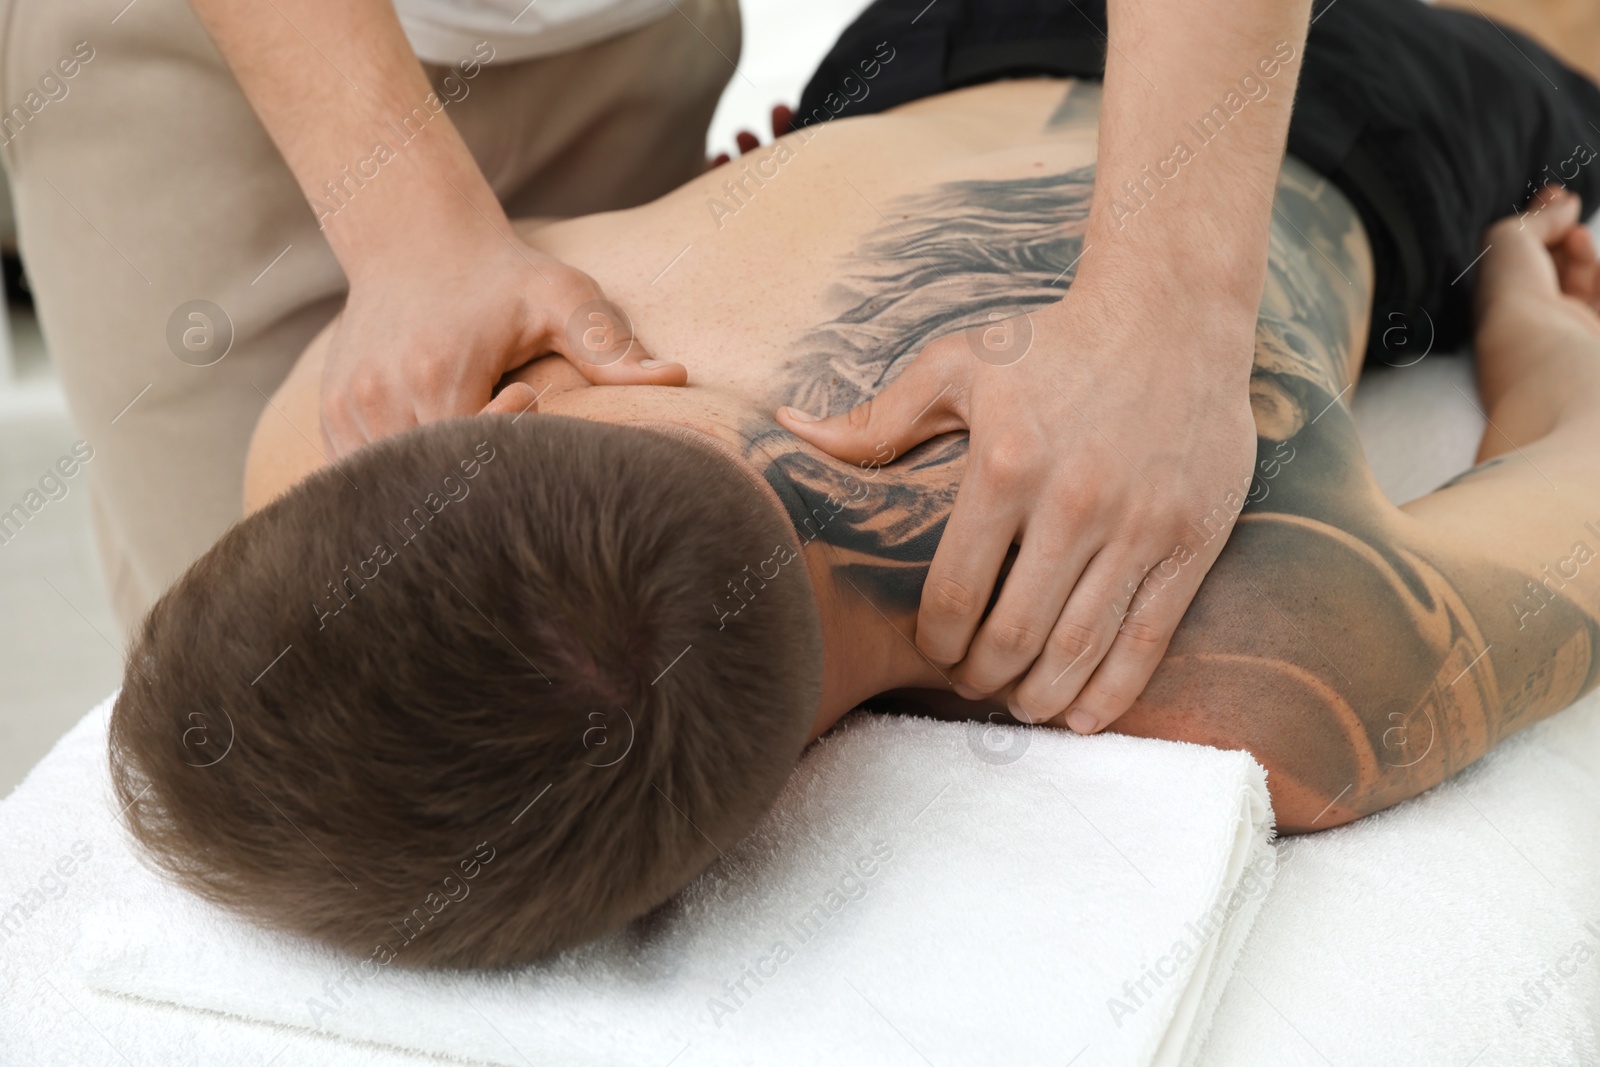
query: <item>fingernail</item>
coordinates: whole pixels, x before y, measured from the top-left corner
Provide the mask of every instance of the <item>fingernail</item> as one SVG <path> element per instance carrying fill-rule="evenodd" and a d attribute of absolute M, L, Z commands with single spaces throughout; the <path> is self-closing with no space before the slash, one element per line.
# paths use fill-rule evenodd
<path fill-rule="evenodd" d="M 642 368 L 647 369 L 652 369 L 670 365 L 670 361 L 667 361 L 654 358 L 645 358 L 640 360 L 638 365 Z"/>
<path fill-rule="evenodd" d="M 1073 730 L 1081 734 L 1088 734 L 1093 732 L 1098 725 L 1096 718 L 1085 711 L 1079 710 L 1071 713 L 1067 718 L 1067 724 Z"/>
<path fill-rule="evenodd" d="M 791 418 L 801 422 L 805 422 L 809 423 L 821 421 L 820 416 L 815 415 L 798 409 L 791 406 L 786 406 L 785 409 Z"/>

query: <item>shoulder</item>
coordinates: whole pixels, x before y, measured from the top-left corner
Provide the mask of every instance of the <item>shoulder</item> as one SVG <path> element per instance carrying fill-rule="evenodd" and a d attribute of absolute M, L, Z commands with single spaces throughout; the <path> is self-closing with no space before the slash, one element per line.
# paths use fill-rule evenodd
<path fill-rule="evenodd" d="M 246 458 L 244 485 L 244 514 L 252 514 L 328 463 L 323 455 L 319 404 L 323 359 L 336 319 L 313 339 L 263 410 L 257 422 Z"/>

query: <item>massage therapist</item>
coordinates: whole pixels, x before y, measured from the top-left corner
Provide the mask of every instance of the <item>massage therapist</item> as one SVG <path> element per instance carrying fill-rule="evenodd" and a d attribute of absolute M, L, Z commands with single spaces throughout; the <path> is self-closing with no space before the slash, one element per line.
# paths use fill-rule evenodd
<path fill-rule="evenodd" d="M 703 171 L 705 130 L 741 45 L 737 0 L 193 0 L 1 0 L 5 112 L 21 111 L 0 140 L 15 191 L 20 241 L 41 321 L 76 423 L 97 454 L 90 485 L 97 538 L 118 619 L 131 627 L 162 589 L 239 517 L 245 452 L 257 417 L 307 342 L 344 306 L 322 390 L 324 440 L 306 442 L 333 457 L 419 422 L 482 409 L 502 372 L 544 351 L 567 354 L 592 381 L 683 383 L 682 366 L 656 363 L 641 344 L 607 367 L 573 355 L 567 321 L 603 294 L 592 278 L 528 247 L 512 230 L 507 217 L 584 214 L 646 203 Z"/>

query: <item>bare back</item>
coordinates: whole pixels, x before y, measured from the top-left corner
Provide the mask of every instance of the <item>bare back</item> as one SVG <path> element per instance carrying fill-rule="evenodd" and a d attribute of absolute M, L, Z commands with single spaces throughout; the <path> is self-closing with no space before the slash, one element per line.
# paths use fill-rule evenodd
<path fill-rule="evenodd" d="M 813 451 L 771 419 L 780 403 L 832 414 L 878 392 L 930 339 L 1060 300 L 1079 262 L 1093 181 L 1098 102 L 1094 85 L 1037 79 L 978 87 L 789 137 L 641 208 L 534 229 L 535 245 L 592 275 L 627 313 L 652 352 L 689 368 L 688 389 L 588 387 L 560 358 L 536 360 L 517 375 L 540 389 L 561 384 L 562 413 L 612 420 L 672 413 L 732 428 L 746 459 L 789 492 L 795 528 L 840 550 L 841 575 L 889 617 L 910 621 L 965 464 L 966 435 L 945 435 L 898 459 L 878 490 L 859 498 L 847 487 L 859 470 Z M 1303 828 L 1343 822 L 1421 791 L 1476 759 L 1509 731 L 1561 707 L 1596 683 L 1600 616 L 1565 604 L 1524 629 L 1505 607 L 1566 532 L 1553 524 L 1539 539 L 1497 520 L 1495 474 L 1397 510 L 1381 496 L 1364 461 L 1347 404 L 1365 340 L 1373 271 L 1365 234 L 1347 200 L 1297 162 L 1286 160 L 1278 185 L 1250 395 L 1258 429 L 1258 467 L 1248 500 L 1217 501 L 1218 531 L 1241 517 L 1149 687 L 1116 729 L 1248 749 L 1269 767 L 1280 821 Z M 252 450 L 253 492 L 265 500 L 322 463 L 315 447 L 320 350 L 314 343 L 264 415 Z"/>

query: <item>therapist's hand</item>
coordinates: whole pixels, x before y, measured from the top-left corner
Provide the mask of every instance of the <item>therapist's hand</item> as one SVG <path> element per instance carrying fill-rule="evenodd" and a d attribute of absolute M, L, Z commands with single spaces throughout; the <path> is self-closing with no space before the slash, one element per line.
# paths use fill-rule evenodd
<path fill-rule="evenodd" d="M 1077 275 L 1063 301 L 1032 313 L 1032 347 L 1020 358 L 1015 342 L 990 345 L 983 331 L 939 340 L 873 401 L 841 417 L 808 424 L 784 413 L 784 426 L 839 458 L 867 460 L 880 441 L 902 450 L 940 431 L 970 428 L 970 462 L 922 593 L 916 643 L 934 663 L 955 665 L 950 679 L 963 696 L 1005 691 L 1015 715 L 1089 731 L 1105 728 L 1137 700 L 1245 502 L 1256 445 L 1249 394 L 1255 320 L 1266 281 L 1274 187 L 1283 158 L 1299 59 L 1310 19 L 1309 0 L 1107 0 L 1108 37 L 1093 190 Z M 1226 136 L 1197 138 L 1193 118 L 1215 100 L 1228 116 Z M 1021 545 L 992 614 L 982 616 L 1011 543 Z"/>
<path fill-rule="evenodd" d="M 450 115 L 469 96 L 494 52 L 475 49 L 433 85 L 409 43 L 391 0 L 273 0 L 262 5 L 225 0 L 190 0 L 293 174 L 350 284 L 348 299 L 327 354 L 321 397 L 322 433 L 334 459 L 369 441 L 429 420 L 481 412 L 504 373 L 538 356 L 559 352 L 594 383 L 681 385 L 688 377 L 682 365 L 656 363 L 632 334 L 628 319 L 587 275 L 537 251 L 520 238 Z"/>
<path fill-rule="evenodd" d="M 322 426 L 334 458 L 377 438 L 437 419 L 480 412 L 503 374 L 539 356 L 556 352 L 569 360 L 592 384 L 683 385 L 688 375 L 682 364 L 657 361 L 632 332 L 629 318 L 588 275 L 530 247 L 519 236 L 471 217 L 439 238 L 409 242 L 401 255 L 374 257 L 372 271 L 353 277 L 347 305 L 331 340 L 322 385 Z"/>
<path fill-rule="evenodd" d="M 884 441 L 898 454 L 942 432 L 970 428 L 970 461 L 923 590 L 915 642 L 968 698 L 986 697 L 1018 682 L 1008 701 L 1017 717 L 1091 732 L 1117 719 L 1142 691 L 1246 499 L 1255 455 L 1255 431 L 1247 390 L 1256 307 L 1189 286 L 1153 292 L 1157 271 L 1130 286 L 1084 276 L 1062 302 L 1014 319 L 934 341 L 880 395 L 849 412 L 811 423 L 782 408 L 778 421 L 797 435 L 838 458 L 860 463 L 880 454 Z M 1021 546 L 992 613 L 982 616 L 1011 544 Z"/>

